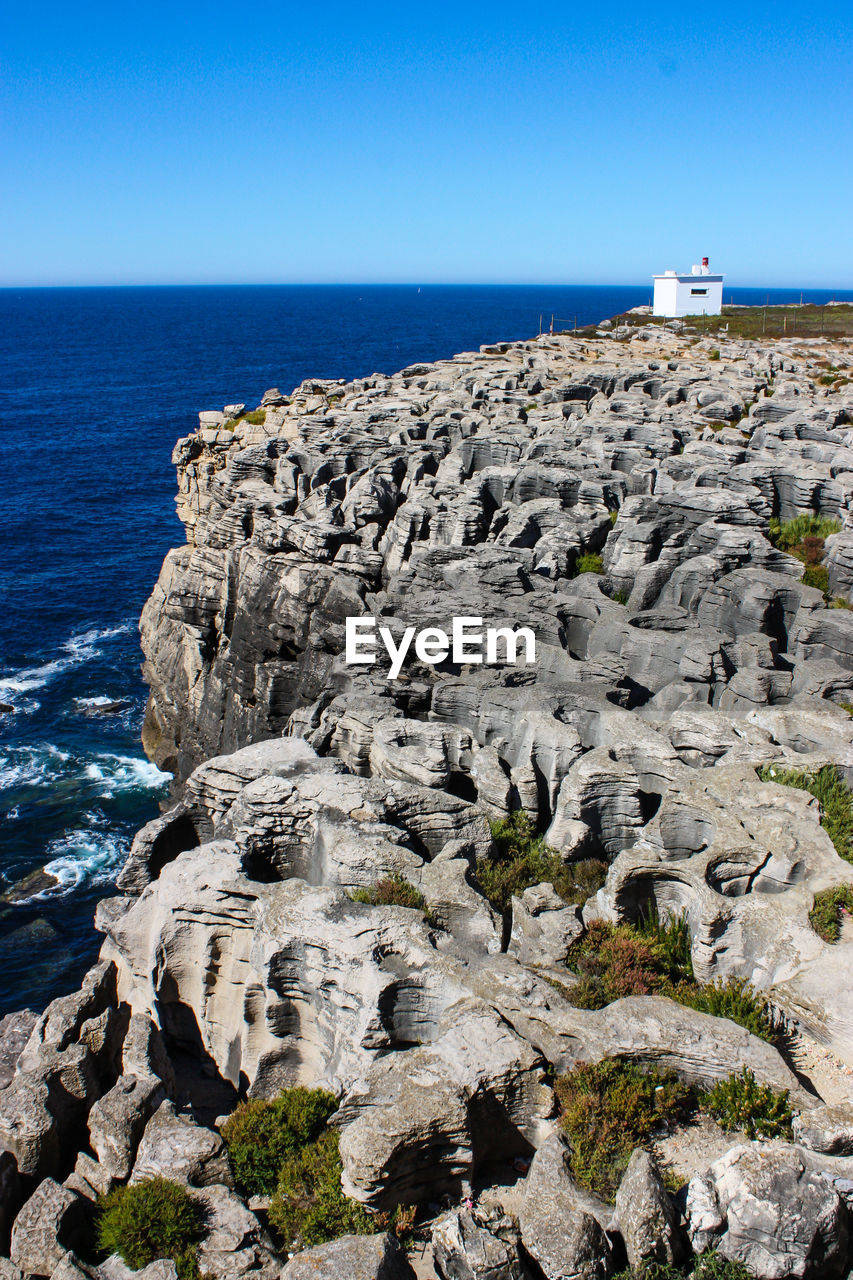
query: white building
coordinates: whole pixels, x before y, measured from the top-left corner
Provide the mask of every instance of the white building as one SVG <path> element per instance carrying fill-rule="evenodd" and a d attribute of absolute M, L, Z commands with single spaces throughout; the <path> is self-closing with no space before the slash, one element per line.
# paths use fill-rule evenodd
<path fill-rule="evenodd" d="M 663 274 L 654 276 L 654 297 L 653 314 L 667 317 L 677 317 L 703 314 L 712 315 L 721 314 L 723 275 L 710 274 L 707 256 L 700 263 L 693 265 L 690 275 L 668 270 Z"/>

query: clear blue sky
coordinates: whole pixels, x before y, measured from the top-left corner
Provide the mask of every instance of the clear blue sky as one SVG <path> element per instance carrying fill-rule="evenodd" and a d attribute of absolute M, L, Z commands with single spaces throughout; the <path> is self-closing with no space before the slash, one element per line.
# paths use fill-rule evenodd
<path fill-rule="evenodd" d="M 64 2 L 10 6 L 0 30 L 0 284 L 225 282 L 496 282 L 633 283 L 707 253 L 732 284 L 853 287 L 853 94 L 849 83 L 853 4 L 829 2 L 814 10 L 800 3 L 600 3 L 405 5 L 365 3 L 128 3 Z"/>

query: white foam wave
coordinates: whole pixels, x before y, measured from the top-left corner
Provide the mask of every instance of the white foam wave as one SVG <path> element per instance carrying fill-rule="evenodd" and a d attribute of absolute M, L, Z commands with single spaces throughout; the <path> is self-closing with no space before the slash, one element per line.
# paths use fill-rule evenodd
<path fill-rule="evenodd" d="M 84 772 L 87 779 L 98 784 L 102 796 L 109 798 L 117 793 L 138 790 L 158 789 L 171 780 L 172 775 L 162 771 L 153 763 L 144 759 L 107 753 L 101 753 L 87 765 Z"/>
<path fill-rule="evenodd" d="M 28 900 L 29 902 L 67 896 L 82 885 L 94 887 L 111 883 L 126 858 L 129 846 L 126 838 L 108 830 L 82 828 L 65 833 L 61 838 L 51 842 L 47 850 L 49 858 L 44 867 L 45 872 L 57 882 Z"/>
<path fill-rule="evenodd" d="M 46 784 L 55 781 L 67 772 L 65 767 L 71 756 L 52 744 L 42 744 L 37 746 L 23 746 L 15 748 L 8 748 L 0 754 L 0 791 L 30 784 Z"/>
<path fill-rule="evenodd" d="M 89 630 L 74 634 L 62 645 L 59 656 L 40 665 L 21 669 L 6 675 L 0 675 L 0 697 L 30 692 L 44 687 L 57 676 L 98 656 L 102 642 L 131 630 L 131 624 L 127 623 L 117 627 Z"/>

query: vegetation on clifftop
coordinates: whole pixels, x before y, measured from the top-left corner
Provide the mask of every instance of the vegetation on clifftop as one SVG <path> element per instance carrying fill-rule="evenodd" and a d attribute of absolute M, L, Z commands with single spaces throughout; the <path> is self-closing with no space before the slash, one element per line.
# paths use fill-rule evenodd
<path fill-rule="evenodd" d="M 566 862 L 556 850 L 546 845 L 543 836 L 536 833 L 533 823 L 525 811 L 516 811 L 505 819 L 494 821 L 490 825 L 497 852 L 493 856 L 477 859 L 476 876 L 482 890 L 495 910 L 504 913 L 510 908 L 512 896 L 519 896 L 528 888 L 544 882 L 552 884 L 558 895 L 570 904 L 581 905 L 604 884 L 607 867 L 603 861 L 593 858 Z"/>
<path fill-rule="evenodd" d="M 663 921 L 652 911 L 634 925 L 625 923 L 614 925 L 602 920 L 592 921 L 587 932 L 572 945 L 568 962 L 578 976 L 580 981 L 566 991 L 567 998 L 580 1008 L 599 1009 L 625 996 L 662 995 L 701 1012 L 727 1018 L 768 1041 L 773 1035 L 772 1016 L 766 1000 L 743 980 L 731 978 L 702 985 L 695 981 L 690 954 L 690 934 L 686 916 L 682 915 Z"/>

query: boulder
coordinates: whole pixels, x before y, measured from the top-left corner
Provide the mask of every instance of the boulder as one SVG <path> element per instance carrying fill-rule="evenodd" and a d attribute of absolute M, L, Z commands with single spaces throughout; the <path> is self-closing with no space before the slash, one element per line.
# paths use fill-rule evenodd
<path fill-rule="evenodd" d="M 6 1088 L 11 1081 L 21 1055 L 39 1017 L 31 1010 L 25 1009 L 5 1015 L 0 1020 L 0 1090 Z"/>
<path fill-rule="evenodd" d="M 194 1187 L 206 1187 L 221 1183 L 227 1188 L 232 1186 L 231 1173 L 223 1140 L 215 1131 L 195 1124 L 189 1117 L 176 1114 L 175 1105 L 169 1100 L 163 1100 L 144 1127 L 129 1181 L 133 1183 L 160 1176 Z"/>
<path fill-rule="evenodd" d="M 526 889 L 521 896 L 512 898 L 512 915 L 509 954 L 516 956 L 522 964 L 553 966 L 566 963 L 571 943 L 583 933 L 583 926 L 580 908 L 567 905 L 550 884 L 541 884 Z"/>
<path fill-rule="evenodd" d="M 204 1214 L 206 1233 L 199 1246 L 198 1255 L 200 1273 L 216 1280 L 231 1280 L 235 1277 L 250 1276 L 259 1280 L 276 1280 L 281 1270 L 281 1262 L 274 1253 L 271 1240 L 255 1216 L 231 1190 L 221 1185 L 205 1187 L 193 1193 Z"/>
<path fill-rule="evenodd" d="M 177 1270 L 174 1262 L 170 1259 L 160 1259 L 153 1262 L 138 1271 L 134 1271 L 126 1265 L 119 1255 L 113 1254 L 97 1267 L 94 1271 L 95 1280 L 177 1280 Z"/>
<path fill-rule="evenodd" d="M 688 1252 L 686 1239 L 679 1223 L 679 1216 L 667 1192 L 654 1158 L 647 1152 L 638 1148 L 633 1153 L 617 1192 L 615 1204 L 615 1218 L 624 1241 L 630 1266 L 639 1271 L 645 1263 L 654 1262 L 676 1266 L 683 1262 Z"/>
<path fill-rule="evenodd" d="M 793 1134 L 796 1141 L 813 1151 L 841 1156 L 853 1156 L 853 1106 L 849 1102 L 828 1104 L 802 1111 L 795 1116 L 793 1122 Z"/>
<path fill-rule="evenodd" d="M 522 1240 L 525 1248 L 541 1269 L 547 1280 L 608 1280 L 615 1270 L 611 1245 L 599 1218 L 610 1218 L 606 1207 L 579 1190 L 572 1180 L 568 1167 L 568 1151 L 560 1134 L 553 1134 L 536 1152 L 527 1177 L 519 1219 Z"/>
<path fill-rule="evenodd" d="M 333 1241 L 301 1251 L 288 1262 L 281 1271 L 281 1280 L 414 1280 L 415 1274 L 395 1235 L 386 1234 L 370 1236 L 345 1236 Z"/>
<path fill-rule="evenodd" d="M 88 1239 L 89 1219 L 84 1200 L 50 1178 L 42 1181 L 22 1207 L 15 1220 L 11 1234 L 10 1261 L 27 1275 L 50 1276 L 67 1252 Z"/>
<path fill-rule="evenodd" d="M 88 1120 L 91 1147 L 107 1174 L 116 1180 L 123 1181 L 130 1177 L 140 1139 L 151 1114 L 163 1097 L 163 1088 L 155 1078 L 140 1080 L 137 1076 L 125 1075 L 90 1109 Z"/>
<path fill-rule="evenodd" d="M 734 1147 L 704 1173 L 693 1176 L 688 1186 L 686 1211 L 688 1228 L 694 1251 L 715 1248 L 723 1257 L 741 1262 L 759 1280 L 834 1280 L 848 1275 L 850 1254 L 850 1213 L 842 1197 L 829 1180 L 807 1163 L 797 1148 L 786 1144 L 755 1142 Z"/>
<path fill-rule="evenodd" d="M 447 1280 L 528 1280 L 530 1272 L 519 1255 L 518 1227 L 508 1218 L 500 1236 L 471 1212 L 462 1210 L 453 1212 L 439 1219 L 432 1228 L 432 1246 L 434 1262 L 440 1276 Z"/>

